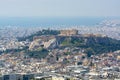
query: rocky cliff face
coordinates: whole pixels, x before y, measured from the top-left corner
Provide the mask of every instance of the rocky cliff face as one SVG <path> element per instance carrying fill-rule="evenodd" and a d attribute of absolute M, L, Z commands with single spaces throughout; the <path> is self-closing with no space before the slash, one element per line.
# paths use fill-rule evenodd
<path fill-rule="evenodd" d="M 35 50 L 39 48 L 47 48 L 45 49 L 49 48 L 53 48 L 56 47 L 56 38 L 52 38 L 51 40 L 51 38 L 48 40 L 44 40 L 40 38 L 38 39 L 36 39 L 32 41 L 29 47 L 29 50 Z"/>
<path fill-rule="evenodd" d="M 37 40 L 32 41 L 29 47 L 29 50 L 34 50 L 40 47 L 42 47 L 43 43 L 44 42 L 40 39 L 35 39 Z"/>

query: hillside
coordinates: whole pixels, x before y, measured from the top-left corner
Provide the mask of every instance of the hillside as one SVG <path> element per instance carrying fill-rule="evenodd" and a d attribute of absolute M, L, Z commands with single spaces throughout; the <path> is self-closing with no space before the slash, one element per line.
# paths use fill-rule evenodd
<path fill-rule="evenodd" d="M 49 50 L 59 49 L 57 50 L 63 49 L 63 50 L 68 47 L 72 48 L 76 47 L 80 49 L 84 49 L 85 50 L 84 53 L 86 53 L 88 56 L 89 57 L 94 54 L 95 55 L 104 53 L 111 52 L 118 50 L 120 50 L 120 41 L 115 39 L 110 38 L 105 36 L 106 37 L 96 36 L 86 36 L 88 37 L 79 35 L 69 36 L 61 36 L 57 35 L 61 32 L 54 30 L 43 30 L 41 31 L 40 31 L 27 37 L 19 38 L 19 41 L 30 40 L 31 43 L 32 44 L 27 47 L 29 48 L 25 48 L 21 50 L 17 49 L 19 50 L 8 50 L 4 52 L 6 53 L 10 53 L 12 51 L 14 53 L 21 52 L 19 51 L 24 51 L 26 55 L 29 55 L 30 57 L 39 58 L 45 58 L 48 54 L 51 51 Z M 34 40 L 33 38 L 36 36 L 39 36 Z M 37 39 L 38 37 L 38 41 Z"/>
<path fill-rule="evenodd" d="M 54 36 L 54 37 L 53 39 L 57 39 L 52 43 L 47 44 L 48 45 L 50 45 L 48 48 L 44 47 L 46 45 L 45 43 L 47 43 L 43 41 L 42 48 L 46 48 L 48 50 L 59 49 L 63 49 L 67 47 L 73 48 L 74 47 L 81 48 L 79 49 L 84 49 L 86 54 L 87 54 L 89 58 L 92 54 L 100 54 L 104 53 L 111 52 L 118 50 L 120 50 L 120 41 L 118 40 L 113 39 L 108 37 L 98 37 L 92 36 L 86 37 L 82 36 L 78 35 L 80 36 Z M 32 46 L 37 46 L 37 47 L 34 47 L 33 51 L 34 50 L 38 48 L 41 48 L 41 46 L 38 46 L 39 45 L 41 45 L 41 43 L 36 42 L 38 43 L 37 44 L 38 45 L 35 44 L 32 44 Z M 52 40 L 51 38 L 50 40 L 49 37 L 51 37 L 52 36 L 47 37 L 49 36 L 44 36 L 44 39 L 46 37 L 47 39 L 48 37 L 48 42 L 51 40 Z M 43 37 L 40 37 L 40 38 L 39 42 L 41 42 L 43 38 Z"/>
<path fill-rule="evenodd" d="M 73 47 L 77 47 L 85 49 L 85 53 L 90 54 L 99 54 L 103 53 L 112 52 L 118 50 L 120 50 L 120 41 L 118 40 L 113 39 L 108 37 L 77 37 L 73 36 L 71 37 L 65 37 L 61 38 L 61 44 L 60 42 L 61 47 L 69 47 L 67 46 L 71 47 L 69 46 Z"/>

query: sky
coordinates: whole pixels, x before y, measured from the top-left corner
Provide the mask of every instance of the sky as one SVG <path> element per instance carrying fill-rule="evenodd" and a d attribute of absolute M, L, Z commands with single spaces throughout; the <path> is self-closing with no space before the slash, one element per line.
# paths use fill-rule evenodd
<path fill-rule="evenodd" d="M 112 16 L 120 16 L 120 0 L 0 0 L 0 17 L 33 17 L 37 16 L 42 17 L 71 17 L 88 16 L 105 16 L 103 17 Z"/>

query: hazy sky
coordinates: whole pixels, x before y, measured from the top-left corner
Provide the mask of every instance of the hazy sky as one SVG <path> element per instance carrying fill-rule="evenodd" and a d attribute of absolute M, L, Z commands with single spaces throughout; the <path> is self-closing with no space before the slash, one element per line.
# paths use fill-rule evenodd
<path fill-rule="evenodd" d="M 70 17 L 87 16 L 106 16 L 104 17 L 111 16 L 120 16 L 120 0 L 0 0 L 0 16 L 11 17 L 17 17 L 34 16 L 53 17 Z"/>

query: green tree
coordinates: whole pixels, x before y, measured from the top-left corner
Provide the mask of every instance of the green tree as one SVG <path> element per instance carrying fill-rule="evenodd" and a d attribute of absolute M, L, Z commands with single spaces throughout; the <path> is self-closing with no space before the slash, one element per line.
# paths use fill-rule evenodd
<path fill-rule="evenodd" d="M 90 56 L 95 54 L 95 53 L 93 49 L 92 48 L 88 48 L 85 50 L 85 54 L 86 53 L 88 57 L 92 57 Z"/>

